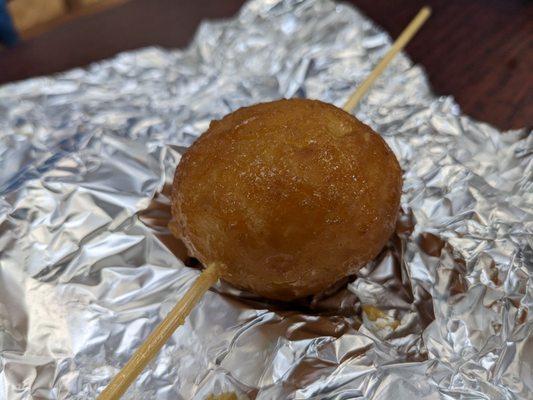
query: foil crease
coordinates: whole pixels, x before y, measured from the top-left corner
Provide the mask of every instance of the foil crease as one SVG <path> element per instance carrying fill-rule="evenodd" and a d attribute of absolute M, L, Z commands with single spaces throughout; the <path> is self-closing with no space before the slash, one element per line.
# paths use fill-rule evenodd
<path fill-rule="evenodd" d="M 230 20 L 202 23 L 191 45 L 185 50 L 144 49 L 125 53 L 82 69 L 7 85 L 0 88 L 0 399 L 94 399 L 196 277 L 199 271 L 185 266 L 186 257 L 168 233 L 168 184 L 184 149 L 206 129 L 210 121 L 242 106 L 282 97 L 314 97 L 340 106 L 390 47 L 389 36 L 352 7 L 327 1 L 253 0 Z M 532 290 L 533 170 L 532 136 L 525 130 L 504 133 L 461 114 L 452 98 L 433 96 L 423 70 L 401 54 L 378 80 L 355 114 L 383 135 L 401 162 L 405 181 L 397 233 L 376 260 L 362 269 L 354 280 L 318 297 L 287 305 L 266 302 L 221 284 L 206 294 L 192 314 L 127 393 L 125 398 L 200 399 L 227 391 L 248 399 L 530 399 L 533 388 Z"/>

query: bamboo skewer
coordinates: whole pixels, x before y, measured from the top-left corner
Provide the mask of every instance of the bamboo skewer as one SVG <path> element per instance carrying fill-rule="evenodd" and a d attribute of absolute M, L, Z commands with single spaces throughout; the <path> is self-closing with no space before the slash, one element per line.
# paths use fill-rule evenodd
<path fill-rule="evenodd" d="M 396 40 L 383 58 L 369 75 L 350 97 L 343 107 L 344 110 L 348 112 L 352 112 L 374 82 L 381 74 L 391 61 L 407 44 L 431 15 L 431 8 L 425 5 L 418 13 Z"/>
<path fill-rule="evenodd" d="M 210 264 L 199 276 L 182 298 L 155 329 L 133 355 L 121 370 L 111 381 L 102 393 L 98 396 L 98 400 L 118 400 L 124 393 L 146 366 L 155 356 L 177 328 L 183 323 L 194 307 L 209 288 L 219 280 L 220 273 L 216 264 Z M 367 78 L 350 97 L 343 107 L 346 112 L 351 112 L 362 98 L 374 82 L 394 57 L 409 41 L 416 33 L 427 19 L 431 12 L 429 7 L 423 7 L 417 15 L 401 34 L 384 57 Z"/>
<path fill-rule="evenodd" d="M 186 318 L 200 299 L 211 286 L 219 280 L 219 273 L 216 264 L 211 264 L 203 271 L 178 303 L 174 307 L 137 350 L 117 375 L 113 379 L 99 396 L 98 400 L 115 400 L 120 398 L 126 391 L 131 384 L 155 356 L 177 328 L 179 326 L 183 324 Z"/>

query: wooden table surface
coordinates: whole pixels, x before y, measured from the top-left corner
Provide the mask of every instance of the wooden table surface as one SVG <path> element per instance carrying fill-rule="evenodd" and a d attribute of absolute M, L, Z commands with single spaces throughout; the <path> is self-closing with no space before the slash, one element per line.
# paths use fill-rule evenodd
<path fill-rule="evenodd" d="M 425 68 L 436 93 L 454 96 L 464 112 L 480 120 L 489 122 L 502 129 L 532 127 L 533 112 L 533 2 L 523 0 L 352 0 L 355 5 L 395 37 L 425 3 L 433 7 L 433 15 L 407 48 L 407 52 L 414 61 Z M 121 51 L 152 45 L 167 47 L 183 47 L 189 42 L 201 20 L 232 16 L 242 4 L 242 0 L 131 0 L 124 5 L 68 22 L 46 33 L 22 43 L 13 49 L 0 51 L 0 83 L 8 82 L 69 69 L 111 56 Z"/>

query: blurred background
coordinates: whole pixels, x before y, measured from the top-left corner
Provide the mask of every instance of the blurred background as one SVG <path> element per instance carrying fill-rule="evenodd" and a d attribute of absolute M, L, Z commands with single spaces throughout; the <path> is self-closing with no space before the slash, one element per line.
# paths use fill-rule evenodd
<path fill-rule="evenodd" d="M 0 6 L 4 16 L 0 20 L 0 32 L 2 43 L 5 47 L 11 47 L 22 39 L 28 39 L 37 36 L 50 30 L 66 22 L 74 20 L 82 16 L 98 12 L 119 5 L 128 0 L 6 0 L 0 0 Z"/>
<path fill-rule="evenodd" d="M 503 129 L 530 127 L 533 113 L 533 2 L 524 0 L 354 0 L 350 2 L 388 31 L 394 39 L 423 5 L 427 4 L 433 7 L 433 16 L 406 49 L 411 58 L 425 68 L 435 91 L 439 94 L 454 96 L 465 113 Z M 121 51 L 154 45 L 172 48 L 185 46 L 191 39 L 201 20 L 233 16 L 245 1 L 237 0 L 0 0 L 0 84 L 57 72 L 80 66 L 112 56 Z"/>

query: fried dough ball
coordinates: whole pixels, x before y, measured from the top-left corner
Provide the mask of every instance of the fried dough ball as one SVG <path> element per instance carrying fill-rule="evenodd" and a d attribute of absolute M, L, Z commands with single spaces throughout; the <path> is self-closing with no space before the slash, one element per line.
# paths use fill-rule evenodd
<path fill-rule="evenodd" d="M 187 150 L 177 168 L 173 184 L 172 211 L 176 233 L 185 243 L 190 253 L 205 265 L 215 262 L 220 263 L 222 278 L 236 287 L 248 290 L 267 298 L 286 301 L 322 292 L 339 280 L 355 272 L 378 254 L 393 232 L 398 212 L 402 181 L 398 161 L 383 139 L 370 128 L 351 115 L 330 104 L 312 100 L 290 99 L 258 104 L 240 109 L 211 124 L 208 130 Z"/>

